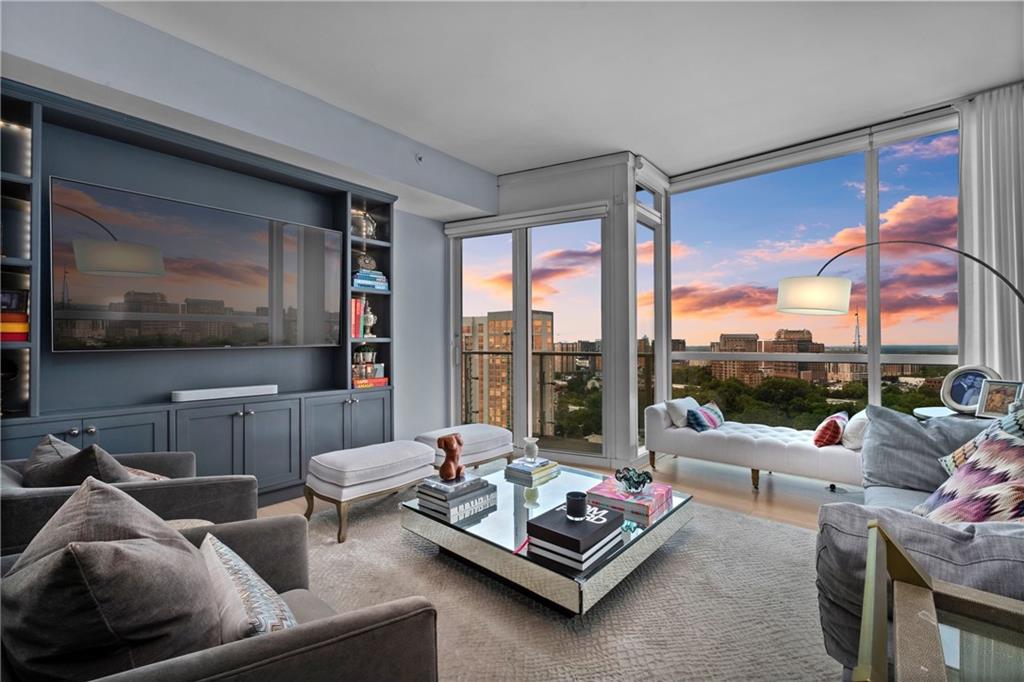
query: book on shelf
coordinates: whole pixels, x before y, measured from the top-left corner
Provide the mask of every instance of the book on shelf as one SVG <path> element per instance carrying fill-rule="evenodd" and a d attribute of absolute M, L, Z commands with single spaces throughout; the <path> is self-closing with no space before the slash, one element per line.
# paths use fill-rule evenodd
<path fill-rule="evenodd" d="M 621 532 L 610 534 L 587 552 L 583 554 L 568 552 L 556 545 L 534 538 L 530 538 L 527 551 L 528 557 L 543 559 L 541 563 L 552 562 L 576 571 L 582 571 L 586 570 L 623 545 L 624 539 Z"/>
<path fill-rule="evenodd" d="M 672 489 L 670 485 L 663 483 L 651 482 L 643 493 L 629 493 L 620 489 L 616 480 L 609 477 L 587 491 L 588 504 L 615 511 L 621 512 L 631 520 L 641 523 L 654 518 L 672 501 Z"/>
<path fill-rule="evenodd" d="M 387 387 L 389 379 L 386 377 L 378 377 L 376 378 L 365 378 L 353 379 L 353 388 L 359 389 L 374 388 Z"/>
<path fill-rule="evenodd" d="M 592 548 L 613 533 L 620 533 L 624 518 L 620 512 L 588 506 L 586 517 L 581 521 L 570 521 L 566 515 L 566 504 L 561 505 L 527 522 L 527 534 L 531 539 L 537 539 L 551 544 L 575 554 L 584 555 Z"/>
<path fill-rule="evenodd" d="M 370 270 L 360 269 L 355 273 L 355 277 L 371 280 L 387 281 L 387 276 L 382 272 L 378 270 Z"/>
<path fill-rule="evenodd" d="M 25 342 L 29 341 L 29 336 L 28 332 L 0 332 L 0 341 L 9 342 Z"/>
<path fill-rule="evenodd" d="M 389 291 L 389 285 L 385 283 L 383 284 L 378 283 L 362 282 L 358 280 L 354 280 L 353 284 L 353 288 L 376 291 Z"/>
<path fill-rule="evenodd" d="M 487 481 L 472 473 L 465 473 L 461 478 L 450 481 L 443 480 L 436 474 L 425 479 L 418 486 L 417 491 L 427 491 L 436 496 L 446 499 L 461 495 L 476 489 L 481 489 L 487 486 Z"/>
<path fill-rule="evenodd" d="M 353 298 L 351 302 L 351 315 L 350 332 L 352 338 L 361 338 L 363 330 L 362 325 L 363 310 L 364 300 L 357 298 Z"/>

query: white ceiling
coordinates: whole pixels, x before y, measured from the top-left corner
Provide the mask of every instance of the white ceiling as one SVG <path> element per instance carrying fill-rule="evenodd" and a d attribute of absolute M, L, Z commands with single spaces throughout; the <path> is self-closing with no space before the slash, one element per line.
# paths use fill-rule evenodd
<path fill-rule="evenodd" d="M 670 175 L 896 117 L 909 110 L 1024 77 L 1024 3 L 928 2 L 890 3 L 495 3 L 115 2 L 107 7 L 497 174 L 624 150 L 644 154 Z"/>

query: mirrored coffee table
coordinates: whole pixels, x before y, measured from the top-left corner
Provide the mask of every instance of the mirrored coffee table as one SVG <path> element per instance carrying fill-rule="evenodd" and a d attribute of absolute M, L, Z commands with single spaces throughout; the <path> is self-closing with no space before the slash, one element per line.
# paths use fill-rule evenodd
<path fill-rule="evenodd" d="M 588 490 L 605 477 L 598 474 L 563 466 L 557 477 L 535 488 L 529 488 L 506 481 L 503 470 L 482 477 L 497 486 L 497 508 L 481 520 L 469 525 L 450 524 L 421 512 L 417 500 L 401 503 L 402 527 L 439 546 L 442 551 L 488 572 L 541 600 L 574 614 L 581 614 L 587 611 L 692 519 L 691 495 L 674 492 L 672 503 L 648 528 L 625 526 L 623 545 L 583 572 L 553 570 L 534 562 L 526 555 L 527 521 L 563 503 L 567 492 Z"/>

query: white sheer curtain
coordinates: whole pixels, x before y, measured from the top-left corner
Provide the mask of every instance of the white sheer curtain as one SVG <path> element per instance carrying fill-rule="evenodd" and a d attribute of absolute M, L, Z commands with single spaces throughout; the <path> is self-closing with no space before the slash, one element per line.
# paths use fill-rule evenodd
<path fill-rule="evenodd" d="M 961 248 L 991 265 L 1024 291 L 1024 82 L 982 93 L 959 106 L 961 114 L 960 155 L 960 230 Z M 961 258 L 961 346 L 965 363 L 989 365 L 1007 379 L 1024 380 L 1024 307 L 1005 284 L 976 264 Z"/>

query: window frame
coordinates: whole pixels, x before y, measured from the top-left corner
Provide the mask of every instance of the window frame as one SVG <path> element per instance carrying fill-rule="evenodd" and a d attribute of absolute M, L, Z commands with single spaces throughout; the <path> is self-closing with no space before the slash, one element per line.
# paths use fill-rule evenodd
<path fill-rule="evenodd" d="M 943 132 L 960 131 L 959 114 L 942 111 L 921 115 L 910 120 L 866 128 L 671 178 L 666 208 L 674 195 L 861 152 L 865 162 L 865 242 L 879 241 L 880 231 L 879 188 L 879 149 L 893 144 Z M 866 319 L 867 340 L 864 353 L 776 353 L 677 351 L 668 353 L 668 368 L 676 361 L 718 361 L 845 362 L 866 364 L 868 376 L 868 405 L 882 405 L 882 365 L 897 364 L 940 365 L 962 365 L 962 312 L 958 317 L 957 354 L 881 353 L 881 267 L 879 246 L 864 247 L 867 302 Z M 669 236 L 671 240 L 671 220 L 666 214 Z M 669 305 L 669 330 L 673 329 Z M 963 242 L 958 228 L 958 242 Z"/>

